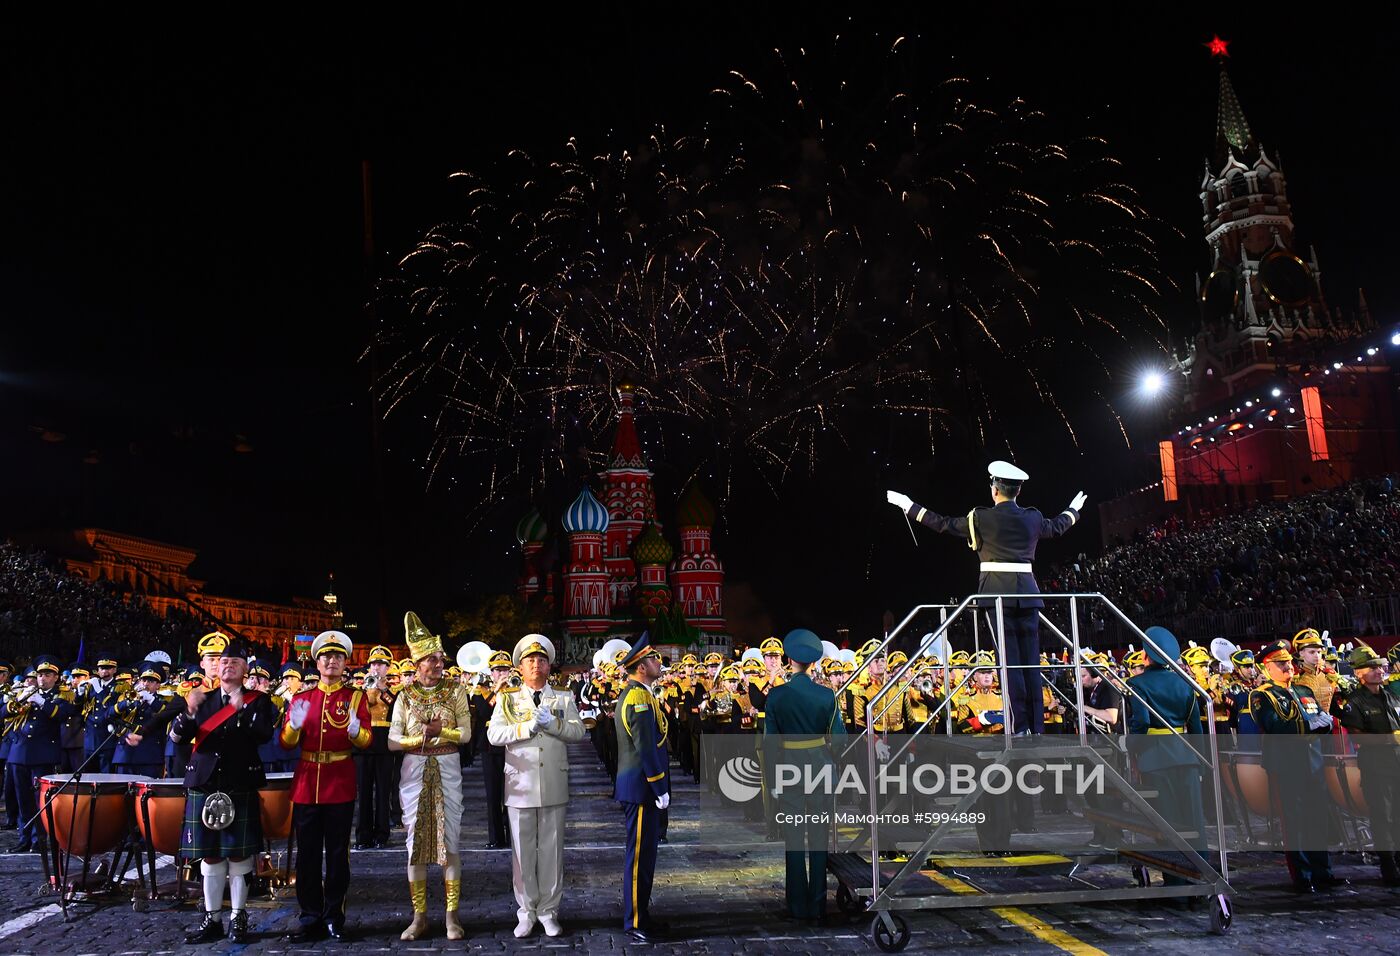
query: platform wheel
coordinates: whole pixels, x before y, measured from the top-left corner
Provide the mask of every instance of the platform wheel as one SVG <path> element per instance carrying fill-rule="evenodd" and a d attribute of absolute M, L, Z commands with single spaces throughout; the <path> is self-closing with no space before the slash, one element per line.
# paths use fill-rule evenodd
<path fill-rule="evenodd" d="M 863 912 L 866 908 L 866 902 L 853 893 L 845 884 L 838 884 L 836 895 L 837 905 L 844 914 L 853 915 Z"/>
<path fill-rule="evenodd" d="M 872 922 L 871 931 L 876 947 L 883 952 L 891 953 L 902 951 L 908 945 L 911 935 L 907 922 L 895 913 L 883 912 L 876 915 Z M 886 920 L 893 922 L 893 930 L 887 925 Z"/>
<path fill-rule="evenodd" d="M 1210 919 L 1209 932 L 1214 935 L 1222 935 L 1228 932 L 1233 919 L 1233 909 L 1231 900 L 1228 896 L 1222 894 L 1210 897 Z"/>

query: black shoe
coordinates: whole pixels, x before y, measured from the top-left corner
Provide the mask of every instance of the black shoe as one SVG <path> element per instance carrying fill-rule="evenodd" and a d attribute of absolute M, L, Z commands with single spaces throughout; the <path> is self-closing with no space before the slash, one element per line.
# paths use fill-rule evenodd
<path fill-rule="evenodd" d="M 205 912 L 200 923 L 185 934 L 184 943 L 191 945 L 214 942 L 225 936 L 219 913 Z"/>
<path fill-rule="evenodd" d="M 485 844 L 484 848 L 490 850 L 498 849 L 500 846 L 496 841 L 490 841 Z"/>
<path fill-rule="evenodd" d="M 633 942 L 648 943 L 658 942 L 660 939 L 659 935 L 653 930 L 646 930 L 638 928 L 630 928 L 625 931 L 625 936 Z"/>
<path fill-rule="evenodd" d="M 22 854 L 36 852 L 32 844 L 24 843 L 20 843 L 8 848 L 7 852 L 13 854 Z"/>
<path fill-rule="evenodd" d="M 369 849 L 372 844 L 362 841 L 357 841 L 352 845 L 352 849 L 358 851 Z"/>
<path fill-rule="evenodd" d="M 371 845 L 373 849 L 385 849 L 388 845 L 388 840 L 386 838 L 381 840 L 377 840 Z"/>
<path fill-rule="evenodd" d="M 660 844 L 668 844 L 668 838 L 664 835 L 659 837 L 658 842 Z"/>
<path fill-rule="evenodd" d="M 1293 891 L 1301 895 L 1306 895 L 1315 894 L 1317 890 L 1313 883 L 1308 881 L 1295 881 L 1293 884 Z"/>
<path fill-rule="evenodd" d="M 246 910 L 237 910 L 232 913 L 229 924 L 227 937 L 230 942 L 238 944 L 247 943 L 249 938 L 248 929 L 248 918 Z"/>
<path fill-rule="evenodd" d="M 326 922 L 326 933 L 329 938 L 339 941 L 343 939 L 345 934 L 345 928 L 343 922 L 335 920 Z"/>
<path fill-rule="evenodd" d="M 297 929 L 287 935 L 287 942 L 296 945 L 323 940 L 326 935 L 326 927 L 318 921 L 299 925 Z"/>
<path fill-rule="evenodd" d="M 1350 880 L 1329 874 L 1315 880 L 1316 885 L 1322 889 L 1330 889 L 1350 886 Z"/>

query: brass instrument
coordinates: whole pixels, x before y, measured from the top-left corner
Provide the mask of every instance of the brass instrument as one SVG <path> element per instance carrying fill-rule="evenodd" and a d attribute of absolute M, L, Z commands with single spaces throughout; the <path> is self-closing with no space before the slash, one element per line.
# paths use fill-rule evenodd
<path fill-rule="evenodd" d="M 734 698 L 732 694 L 726 692 L 714 695 L 711 699 L 712 708 L 717 715 L 726 717 L 731 716 L 734 708 Z"/>

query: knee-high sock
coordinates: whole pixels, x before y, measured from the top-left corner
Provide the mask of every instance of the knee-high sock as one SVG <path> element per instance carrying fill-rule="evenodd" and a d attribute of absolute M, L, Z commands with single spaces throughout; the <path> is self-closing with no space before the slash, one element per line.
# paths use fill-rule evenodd
<path fill-rule="evenodd" d="M 247 876 L 254 871 L 254 858 L 250 857 L 239 861 L 228 861 L 228 881 L 231 909 L 235 911 L 246 910 L 248 895 Z"/>
<path fill-rule="evenodd" d="M 221 859 L 214 862 L 206 860 L 201 862 L 201 868 L 206 912 L 217 913 L 222 909 L 222 903 L 225 885 L 228 879 L 229 867 L 227 861 Z"/>

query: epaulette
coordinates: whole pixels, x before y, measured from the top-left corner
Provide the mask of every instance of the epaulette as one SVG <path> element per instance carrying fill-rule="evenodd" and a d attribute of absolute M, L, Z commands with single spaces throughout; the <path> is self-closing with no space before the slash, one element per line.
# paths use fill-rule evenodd
<path fill-rule="evenodd" d="M 652 698 L 650 693 L 645 688 L 633 688 L 628 693 L 624 701 L 624 705 L 640 709 L 648 709 Z"/>

